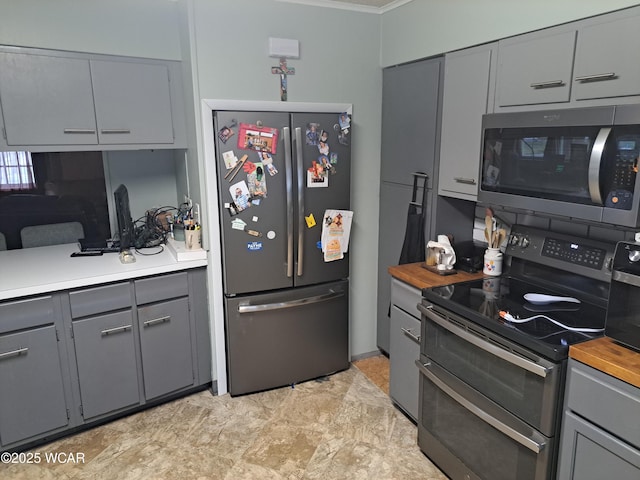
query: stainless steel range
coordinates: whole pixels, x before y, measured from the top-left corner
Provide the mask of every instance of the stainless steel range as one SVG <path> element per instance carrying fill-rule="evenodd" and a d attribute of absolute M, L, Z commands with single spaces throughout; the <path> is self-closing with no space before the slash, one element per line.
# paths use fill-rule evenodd
<path fill-rule="evenodd" d="M 418 428 L 418 442 L 421 449 L 453 480 L 535 480 L 555 478 L 563 392 L 569 346 L 603 334 L 611 274 L 611 263 L 616 245 L 514 225 L 505 254 L 510 264 L 507 275 L 423 290 L 421 352 L 418 364 L 420 371 L 420 406 Z M 563 301 L 526 297 L 528 293 L 565 297 Z"/>

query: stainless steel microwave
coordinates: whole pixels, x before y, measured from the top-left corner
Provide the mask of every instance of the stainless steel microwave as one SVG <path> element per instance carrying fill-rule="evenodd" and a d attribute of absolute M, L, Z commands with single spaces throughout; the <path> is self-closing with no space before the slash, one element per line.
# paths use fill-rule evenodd
<path fill-rule="evenodd" d="M 640 151 L 640 104 L 545 111 L 512 112 L 483 115 L 482 127 L 481 178 L 478 200 L 483 203 L 635 228 L 640 225 L 640 178 L 637 174 Z"/>

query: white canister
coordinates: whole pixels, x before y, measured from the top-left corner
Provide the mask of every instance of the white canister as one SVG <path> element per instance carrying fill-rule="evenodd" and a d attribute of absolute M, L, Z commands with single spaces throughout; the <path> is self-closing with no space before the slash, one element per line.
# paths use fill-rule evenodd
<path fill-rule="evenodd" d="M 483 272 L 486 275 L 497 276 L 501 275 L 502 271 L 502 267 L 503 255 L 501 251 L 497 248 L 489 248 L 485 250 Z"/>

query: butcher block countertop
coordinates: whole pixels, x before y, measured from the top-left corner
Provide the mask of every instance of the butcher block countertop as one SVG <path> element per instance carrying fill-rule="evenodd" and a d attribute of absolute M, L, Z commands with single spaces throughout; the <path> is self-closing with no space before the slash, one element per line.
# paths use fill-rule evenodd
<path fill-rule="evenodd" d="M 424 262 L 420 262 L 388 267 L 388 271 L 391 276 L 421 290 L 424 288 L 434 287 L 478 279 L 484 276 L 482 272 L 472 274 L 458 270 L 457 273 L 449 275 L 442 275 L 423 268 Z"/>
<path fill-rule="evenodd" d="M 620 380 L 628 383 L 636 387 L 640 388 L 640 353 L 628 348 L 621 346 L 608 337 L 603 337 L 570 346 L 569 353 L 570 357 L 587 365 L 610 375 Z"/>

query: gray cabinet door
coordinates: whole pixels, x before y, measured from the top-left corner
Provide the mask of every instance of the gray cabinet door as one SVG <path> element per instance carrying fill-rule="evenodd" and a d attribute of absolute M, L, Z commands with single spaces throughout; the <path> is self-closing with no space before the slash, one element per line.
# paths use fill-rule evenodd
<path fill-rule="evenodd" d="M 174 141 L 168 68 L 163 65 L 158 65 L 128 62 L 90 60 L 99 144 L 170 144 Z"/>
<path fill-rule="evenodd" d="M 418 417 L 419 375 L 415 362 L 420 356 L 420 344 L 421 324 L 416 307 L 421 298 L 420 291 L 394 279 L 393 281 L 390 332 L 390 372 L 389 393 L 392 399 L 407 413 L 416 421 Z M 417 312 L 412 315 L 408 312 Z"/>
<path fill-rule="evenodd" d="M 17 333 L 0 336 L 0 443 L 5 446 L 67 426 L 68 420 L 61 365 L 59 359 L 58 344 L 55 327 L 51 325 Z"/>
<path fill-rule="evenodd" d="M 640 62 L 638 62 L 638 53 L 640 49 L 640 15 L 585 27 L 579 30 L 574 72 L 574 99 L 581 100 L 621 96 L 640 95 Z"/>
<path fill-rule="evenodd" d="M 570 98 L 570 92 L 572 81 L 572 72 L 576 33 L 574 30 L 551 35 L 547 34 L 521 37 L 516 39 L 510 39 L 499 42 L 497 81 L 496 92 L 496 104 L 501 107 L 508 106 L 568 102 Z"/>
<path fill-rule="evenodd" d="M 82 59 L 0 52 L 0 100 L 2 107 L 8 145 L 42 145 L 97 144 L 96 126 L 89 61 Z"/>
<path fill-rule="evenodd" d="M 477 200 L 480 155 L 482 140 L 481 116 L 488 112 L 488 101 L 490 90 L 491 61 L 495 50 L 490 46 L 468 51 L 450 54 L 445 57 L 444 87 L 438 189 L 439 194 L 473 201 Z"/>
<path fill-rule="evenodd" d="M 381 152 L 382 156 L 381 177 L 382 181 L 404 184 L 412 184 L 413 180 L 412 172 L 423 172 L 429 174 L 429 188 L 433 186 L 433 176 L 437 135 L 439 88 L 441 59 L 432 59 L 383 69 L 382 132 Z"/>
<path fill-rule="evenodd" d="M 190 386 L 194 383 L 194 378 L 188 298 L 180 298 L 171 301 L 153 304 L 138 308 L 138 317 L 140 332 L 143 376 L 145 396 L 147 400 Z"/>
<path fill-rule="evenodd" d="M 637 480 L 640 476 L 640 451 L 580 417 L 570 412 L 565 412 L 563 420 L 563 431 L 559 464 L 557 478 L 571 480 L 600 480 L 608 478 L 619 480 Z M 637 414 L 636 416 L 626 417 L 628 421 L 637 422 Z M 601 408 L 608 408 L 605 403 Z"/>
<path fill-rule="evenodd" d="M 88 419 L 140 403 L 139 395 L 132 313 L 128 310 L 87 318 L 73 322 L 73 332 L 80 388 L 83 417 Z"/>

